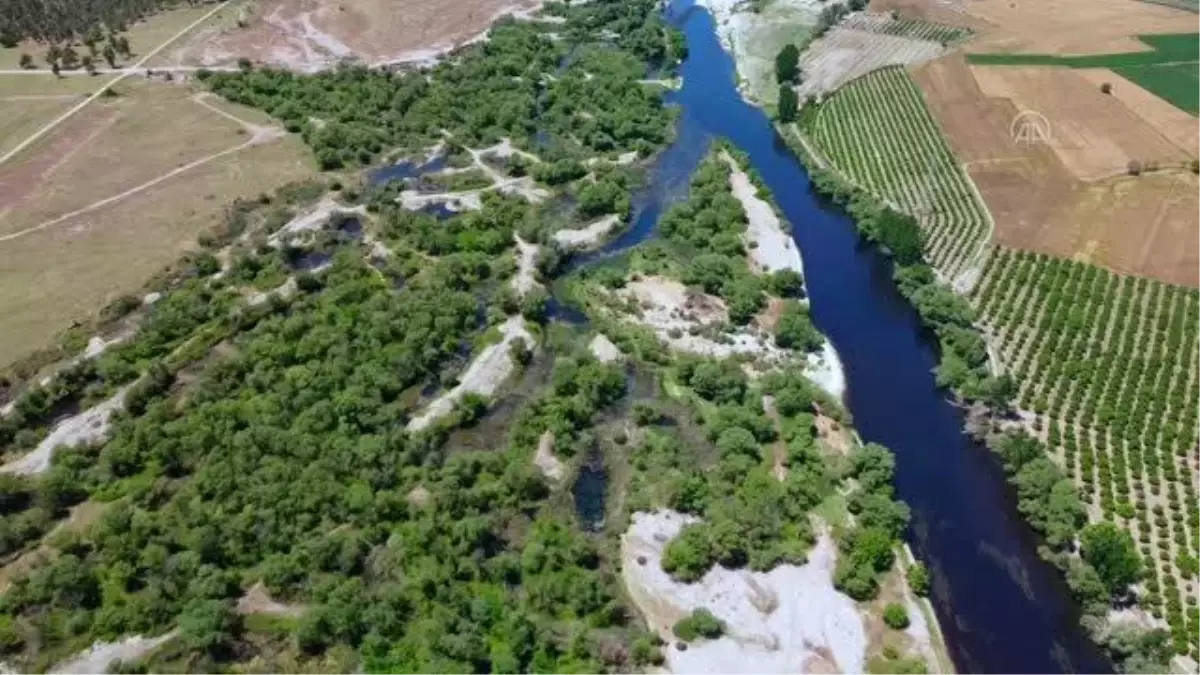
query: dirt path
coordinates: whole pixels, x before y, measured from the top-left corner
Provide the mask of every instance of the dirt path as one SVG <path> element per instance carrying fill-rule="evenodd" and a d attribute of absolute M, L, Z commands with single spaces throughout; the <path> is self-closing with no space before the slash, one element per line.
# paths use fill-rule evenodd
<path fill-rule="evenodd" d="M 99 200 L 81 208 L 20 231 L 0 236 L 0 243 L 16 239 L 54 226 L 137 194 L 186 172 L 247 148 L 267 143 L 284 137 L 287 133 L 281 128 L 256 125 L 217 108 L 209 103 L 206 91 L 192 97 L 195 102 L 217 114 L 239 123 L 250 134 L 250 138 L 237 146 L 200 158 L 166 173 L 152 180 L 112 196 Z"/>
<path fill-rule="evenodd" d="M 518 235 L 514 234 L 518 255 L 518 272 L 512 281 L 512 285 L 517 294 L 523 297 L 538 286 L 536 275 L 536 262 L 540 247 L 536 244 L 527 242 Z"/>
<path fill-rule="evenodd" d="M 107 437 L 109 421 L 113 413 L 123 408 L 125 395 L 129 387 L 125 387 L 109 399 L 94 407 L 59 422 L 47 436 L 29 453 L 0 467 L 0 473 L 9 473 L 19 475 L 33 475 L 43 473 L 50 468 L 53 452 L 60 446 L 76 446 L 95 442 Z"/>
<path fill-rule="evenodd" d="M 178 635 L 178 631 L 174 630 L 158 637 L 148 638 L 138 635 L 114 643 L 97 642 L 91 647 L 68 660 L 60 663 L 50 669 L 51 673 L 71 674 L 104 673 L 108 671 L 109 664 L 114 661 L 130 662 L 135 661 L 161 646 Z"/>
<path fill-rule="evenodd" d="M 1 165 L 24 150 L 64 121 L 104 94 L 109 89 L 121 80 L 135 72 L 167 46 L 184 35 L 228 5 L 233 0 L 225 0 L 201 17 L 182 29 L 145 55 L 134 65 L 103 85 L 86 99 L 64 113 L 57 118 L 39 129 L 0 158 Z"/>

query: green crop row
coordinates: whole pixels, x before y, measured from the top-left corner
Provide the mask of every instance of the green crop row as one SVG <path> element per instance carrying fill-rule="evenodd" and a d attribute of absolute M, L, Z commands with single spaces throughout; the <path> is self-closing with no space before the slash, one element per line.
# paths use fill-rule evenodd
<path fill-rule="evenodd" d="M 917 217 L 925 231 L 928 258 L 948 276 L 956 275 L 981 247 L 987 230 L 987 214 L 932 118 L 915 84 L 902 68 L 888 67 L 868 74 L 842 87 L 819 106 L 815 114 L 807 116 L 808 132 L 821 153 L 850 181 L 888 201 L 898 209 Z"/>

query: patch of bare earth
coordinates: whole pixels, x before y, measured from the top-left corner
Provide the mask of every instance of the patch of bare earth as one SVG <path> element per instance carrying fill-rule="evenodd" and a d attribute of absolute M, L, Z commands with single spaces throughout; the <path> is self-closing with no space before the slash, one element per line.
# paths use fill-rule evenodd
<path fill-rule="evenodd" d="M 530 12 L 540 5 L 536 0 L 453 0 L 449 2 L 429 2 L 422 0 L 269 0 L 253 8 L 238 24 L 198 34 L 170 55 L 172 62 L 184 65 L 226 66 L 234 64 L 240 56 L 264 63 L 303 70 L 328 67 L 343 59 L 355 59 L 371 64 L 428 60 L 476 39 L 499 17 L 505 14 Z"/>
<path fill-rule="evenodd" d="M 259 581 L 249 588 L 242 597 L 238 599 L 236 607 L 239 614 L 264 614 L 294 618 L 302 616 L 306 608 L 302 606 L 277 602 L 270 595 L 263 582 Z"/>

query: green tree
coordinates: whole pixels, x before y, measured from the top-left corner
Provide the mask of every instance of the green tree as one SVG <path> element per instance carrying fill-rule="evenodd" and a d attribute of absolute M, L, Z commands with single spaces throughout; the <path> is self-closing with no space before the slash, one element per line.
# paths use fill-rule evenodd
<path fill-rule="evenodd" d="M 241 633 L 241 618 L 234 610 L 229 600 L 200 600 L 192 602 L 185 606 L 179 618 L 180 639 L 191 650 L 207 652 L 213 658 L 220 658 L 230 647 L 232 642 Z"/>
<path fill-rule="evenodd" d="M 795 121 L 798 111 L 798 96 L 792 85 L 788 84 L 781 84 L 779 89 L 778 102 L 778 118 L 781 123 L 789 123 Z"/>
<path fill-rule="evenodd" d="M 19 57 L 19 64 L 20 68 L 25 69 L 32 69 L 36 67 L 34 64 L 34 59 L 30 54 L 22 52 Z"/>
<path fill-rule="evenodd" d="M 11 617 L 9 616 L 0 615 L 0 654 L 9 653 L 13 653 L 19 650 L 24 643 L 24 639 Z"/>
<path fill-rule="evenodd" d="M 785 298 L 799 298 L 804 296 L 804 280 L 802 275 L 795 270 L 787 268 L 773 271 L 767 280 L 767 287 L 772 294 Z"/>
<path fill-rule="evenodd" d="M 1130 585 L 1139 580 L 1142 574 L 1141 562 L 1137 552 L 1136 545 L 1129 533 L 1110 522 L 1105 521 L 1084 527 L 1081 537 L 1081 557 L 1094 568 L 1112 595 L 1120 595 L 1125 593 Z"/>
<path fill-rule="evenodd" d="M 775 70 L 777 83 L 784 84 L 796 82 L 799 72 L 799 51 L 796 45 L 788 43 L 778 53 L 775 60 Z"/>
<path fill-rule="evenodd" d="M 808 352 L 819 351 L 824 341 L 823 337 L 813 324 L 806 306 L 795 300 L 786 300 L 775 331 L 775 342 L 777 346 L 787 349 L 793 349 Z"/>
<path fill-rule="evenodd" d="M 117 67 L 116 62 L 116 51 L 111 43 L 106 43 L 103 48 L 101 53 L 106 62 L 108 63 L 109 67 L 114 69 Z"/>

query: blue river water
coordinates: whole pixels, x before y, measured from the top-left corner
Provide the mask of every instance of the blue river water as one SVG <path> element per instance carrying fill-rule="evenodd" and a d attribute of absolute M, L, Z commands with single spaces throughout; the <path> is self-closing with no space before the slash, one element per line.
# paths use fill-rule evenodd
<path fill-rule="evenodd" d="M 914 312 L 893 285 L 890 263 L 871 247 L 861 244 L 847 215 L 812 193 L 804 167 L 779 139 L 764 112 L 744 102 L 735 86 L 735 66 L 716 38 L 714 22 L 707 12 L 679 0 L 667 10 L 668 19 L 688 35 L 689 56 L 681 68 L 683 87 L 669 96 L 680 112 L 676 141 L 655 160 L 647 189 L 636 200 L 633 226 L 592 258 L 619 253 L 651 236 L 662 209 L 685 194 L 689 175 L 706 153 L 713 138 L 724 137 L 746 153 L 778 201 L 802 254 L 814 321 L 833 343 L 843 361 L 848 385 L 846 401 L 862 439 L 887 445 L 897 458 L 896 490 L 914 512 L 909 539 L 915 554 L 929 565 L 933 579 L 932 597 L 955 666 L 962 672 L 1111 672 L 1111 665 L 1079 627 L 1077 609 L 1056 570 L 1037 556 L 1037 539 L 1018 514 L 1000 468 L 988 450 L 965 436 L 963 415 L 933 383 L 936 349 Z"/>

